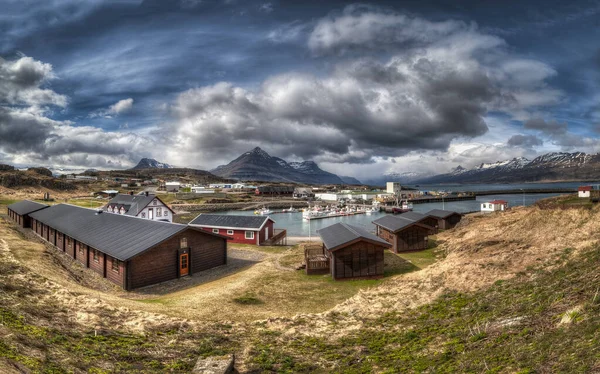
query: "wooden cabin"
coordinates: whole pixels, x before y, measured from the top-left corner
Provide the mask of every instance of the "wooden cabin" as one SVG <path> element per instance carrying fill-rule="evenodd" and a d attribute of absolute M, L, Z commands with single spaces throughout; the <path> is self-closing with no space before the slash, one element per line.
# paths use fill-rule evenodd
<path fill-rule="evenodd" d="M 286 230 L 275 230 L 274 225 L 275 221 L 268 216 L 257 215 L 253 216 L 239 215 L 209 214 L 200 214 L 188 224 L 207 231 L 224 236 L 232 243 L 252 244 L 256 245 L 273 244 L 286 239 L 287 235 Z"/>
<path fill-rule="evenodd" d="M 26 200 L 9 205 L 7 208 L 9 217 L 20 226 L 24 228 L 28 228 L 32 227 L 31 222 L 30 214 L 49 207 L 48 205 Z"/>
<path fill-rule="evenodd" d="M 392 245 L 392 251 L 396 253 L 407 251 L 415 251 L 427 249 L 428 245 L 428 236 L 436 229 L 422 223 L 400 216 L 394 216 L 388 215 L 373 221 L 377 230 L 377 236 L 384 240 Z"/>
<path fill-rule="evenodd" d="M 88 209 L 66 204 L 59 204 L 31 214 L 32 226 L 35 233 L 81 264 L 127 290 L 138 288 L 182 277 L 227 263 L 227 242 L 225 237 L 186 225 L 155 221 L 123 215 L 106 213 L 101 210 Z"/>
<path fill-rule="evenodd" d="M 433 228 L 430 234 L 436 234 L 438 231 L 438 219 L 418 212 L 409 211 L 409 212 L 402 213 L 399 217 L 409 219 L 418 223 L 421 223 Z"/>
<path fill-rule="evenodd" d="M 462 218 L 461 214 L 453 211 L 434 209 L 424 214 L 430 217 L 437 219 L 438 223 L 437 228 L 441 230 L 445 230 L 453 228 L 460 222 Z"/>
<path fill-rule="evenodd" d="M 384 250 L 392 245 L 362 228 L 342 223 L 336 223 L 336 224 L 326 227 L 317 231 L 323 242 L 323 251 L 329 260 L 329 268 L 331 276 L 335 280 L 365 279 L 380 278 L 384 276 Z"/>

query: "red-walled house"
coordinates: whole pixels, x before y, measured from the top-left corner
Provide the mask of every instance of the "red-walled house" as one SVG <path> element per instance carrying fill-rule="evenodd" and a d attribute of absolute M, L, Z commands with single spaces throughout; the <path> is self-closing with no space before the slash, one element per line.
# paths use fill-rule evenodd
<path fill-rule="evenodd" d="M 66 204 L 59 204 L 31 214 L 31 221 L 34 232 L 84 266 L 125 289 L 130 290 L 178 278 L 227 263 L 227 238 L 186 225 L 155 221 L 123 215 L 106 213 L 101 210 L 83 208 Z"/>
<path fill-rule="evenodd" d="M 213 233 L 228 237 L 228 242 L 260 245 L 274 236 L 274 225 L 275 221 L 268 216 L 223 215 L 221 214 L 201 214 L 188 224 Z"/>

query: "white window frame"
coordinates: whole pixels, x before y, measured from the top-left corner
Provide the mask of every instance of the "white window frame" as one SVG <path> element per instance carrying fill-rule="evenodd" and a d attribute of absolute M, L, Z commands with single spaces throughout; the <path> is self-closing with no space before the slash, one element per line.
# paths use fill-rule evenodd
<path fill-rule="evenodd" d="M 255 238 L 255 234 L 254 231 L 245 231 L 245 239 L 252 240 Z M 249 233 L 251 234 L 249 238 Z"/>
<path fill-rule="evenodd" d="M 212 231 L 212 233 L 219 234 L 219 229 L 213 228 Z"/>
<path fill-rule="evenodd" d="M 234 235 L 234 230 L 227 230 L 227 235 Z"/>

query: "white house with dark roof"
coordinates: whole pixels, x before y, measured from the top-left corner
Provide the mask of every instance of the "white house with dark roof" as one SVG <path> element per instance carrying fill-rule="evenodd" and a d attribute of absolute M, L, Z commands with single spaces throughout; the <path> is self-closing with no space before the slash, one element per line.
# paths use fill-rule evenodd
<path fill-rule="evenodd" d="M 146 193 L 141 195 L 137 195 L 119 194 L 109 201 L 107 205 L 103 207 L 104 211 L 111 213 L 119 214 L 137 217 L 150 220 L 172 222 L 174 213 L 174 211 L 170 208 L 158 197 L 155 195 Z"/>

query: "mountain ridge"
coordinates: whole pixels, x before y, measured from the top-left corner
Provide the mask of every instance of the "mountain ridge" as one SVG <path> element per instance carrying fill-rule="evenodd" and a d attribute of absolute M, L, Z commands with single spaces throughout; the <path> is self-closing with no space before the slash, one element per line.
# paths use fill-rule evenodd
<path fill-rule="evenodd" d="M 209 172 L 221 177 L 242 180 L 249 180 L 271 182 L 286 182 L 316 184 L 345 184 L 344 180 L 339 176 L 321 169 L 315 161 L 288 162 L 278 157 L 271 156 L 259 147 L 256 147 L 252 150 L 244 153 L 226 165 L 221 165 Z"/>
<path fill-rule="evenodd" d="M 422 178 L 415 180 L 414 183 L 430 184 L 441 183 L 509 183 L 572 180 L 587 180 L 600 179 L 600 154 L 588 154 L 581 152 L 552 152 L 537 157 L 532 160 L 522 157 L 491 163 L 483 163 L 471 169 L 466 169 L 459 165 L 448 173 L 440 174 Z"/>

